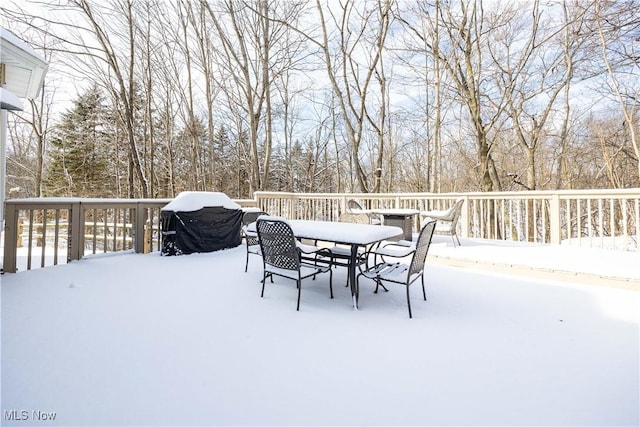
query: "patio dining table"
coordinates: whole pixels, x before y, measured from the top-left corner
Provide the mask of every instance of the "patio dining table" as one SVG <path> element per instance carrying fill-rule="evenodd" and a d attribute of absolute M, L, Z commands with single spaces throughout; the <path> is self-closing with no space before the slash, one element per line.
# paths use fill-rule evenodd
<path fill-rule="evenodd" d="M 355 223 L 309 220 L 288 220 L 294 234 L 297 238 L 328 242 L 350 246 L 351 250 L 348 265 L 348 274 L 354 309 L 358 309 L 358 289 L 356 281 L 356 271 L 358 252 L 358 247 L 365 247 L 375 243 L 393 238 L 403 233 L 402 228 L 394 226 L 386 226 Z M 255 223 L 250 225 L 255 227 Z"/>

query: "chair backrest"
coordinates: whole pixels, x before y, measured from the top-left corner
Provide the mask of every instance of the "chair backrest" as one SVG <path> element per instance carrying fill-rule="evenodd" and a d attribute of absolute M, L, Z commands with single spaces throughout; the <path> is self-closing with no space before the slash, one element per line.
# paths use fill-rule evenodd
<path fill-rule="evenodd" d="M 355 223 L 368 224 L 370 223 L 370 219 L 368 215 L 349 213 L 341 213 L 338 219 L 339 222 L 346 222 Z"/>
<path fill-rule="evenodd" d="M 452 206 L 447 209 L 440 217 L 439 215 L 437 219 L 441 221 L 441 229 L 439 226 L 439 231 L 447 231 L 453 233 L 455 233 L 458 221 L 461 215 L 462 209 L 464 203 L 464 199 L 457 199 Z M 427 216 L 424 220 L 422 224 L 423 227 L 432 219 Z"/>
<path fill-rule="evenodd" d="M 426 258 L 434 232 L 436 224 L 436 221 L 429 221 L 422 229 L 416 243 L 416 249 L 412 258 L 408 273 L 407 280 L 411 280 L 412 275 L 419 273 L 423 271 Z"/>
<path fill-rule="evenodd" d="M 269 215 L 265 212 L 261 211 L 248 211 L 243 213 L 242 222 L 243 225 L 246 226 L 256 221 L 259 216 L 264 215 Z"/>
<path fill-rule="evenodd" d="M 352 199 L 351 199 L 347 201 L 347 210 L 350 214 L 352 210 L 360 211 L 362 211 L 364 210 L 362 206 L 356 201 Z"/>
<path fill-rule="evenodd" d="M 464 203 L 464 199 L 459 199 L 458 198 L 452 207 L 451 230 L 455 230 L 457 226 L 457 223 L 461 215 L 462 209 Z"/>
<path fill-rule="evenodd" d="M 290 225 L 284 220 L 266 217 L 262 217 L 257 220 L 256 224 L 258 237 L 262 253 L 263 263 L 279 268 L 289 270 L 300 270 L 300 258 L 296 244 L 296 240 Z"/>

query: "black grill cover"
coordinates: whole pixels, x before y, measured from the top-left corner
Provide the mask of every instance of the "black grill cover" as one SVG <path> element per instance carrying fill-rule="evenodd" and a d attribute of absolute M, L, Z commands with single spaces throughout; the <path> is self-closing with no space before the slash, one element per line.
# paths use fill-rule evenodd
<path fill-rule="evenodd" d="M 215 251 L 222 249 L 235 247 L 241 244 L 241 230 L 243 213 L 241 209 L 231 209 L 218 206 L 214 207 L 204 207 L 198 210 L 185 212 L 175 211 L 161 211 L 162 239 L 162 246 L 161 255 L 176 255 Z"/>

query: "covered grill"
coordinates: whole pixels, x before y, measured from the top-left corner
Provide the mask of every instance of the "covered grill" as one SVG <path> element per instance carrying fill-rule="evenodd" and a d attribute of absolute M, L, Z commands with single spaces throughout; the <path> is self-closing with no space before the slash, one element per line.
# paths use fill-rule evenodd
<path fill-rule="evenodd" d="M 215 251 L 222 249 L 235 247 L 241 244 L 242 211 L 241 206 L 234 202 L 224 193 L 208 192 L 182 192 L 161 210 L 162 244 L 161 255 L 176 255 Z"/>

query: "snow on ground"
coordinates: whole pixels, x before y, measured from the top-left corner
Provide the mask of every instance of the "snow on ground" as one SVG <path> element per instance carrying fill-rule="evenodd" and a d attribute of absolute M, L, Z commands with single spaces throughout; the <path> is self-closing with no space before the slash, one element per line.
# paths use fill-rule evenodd
<path fill-rule="evenodd" d="M 261 261 L 253 255 L 244 274 L 244 246 L 212 253 L 162 258 L 158 253 L 93 256 L 67 264 L 2 276 L 2 425 L 537 425 L 638 425 L 640 421 L 640 293 L 635 290 L 544 280 L 531 276 L 447 266 L 427 260 L 427 302 L 422 301 L 419 286 L 411 287 L 414 319 L 407 318 L 404 288 L 392 287 L 389 293 L 372 294 L 373 284 L 361 282 L 360 311 L 353 310 L 348 288 L 344 287 L 346 270 L 339 267 L 334 275 L 334 300 L 329 300 L 328 275 L 304 281 L 300 312 L 295 311 L 296 293 L 294 282 L 277 278 L 267 285 L 264 298 L 260 298 Z M 453 249 L 448 238 L 436 236 L 430 257 L 494 255 L 491 261 L 533 260 L 539 252 L 527 245 L 525 256 L 511 247 L 464 241 L 462 247 Z M 636 257 L 570 258 L 570 252 L 559 252 L 542 261 L 595 269 L 595 263 L 613 273 L 628 269 L 637 275 Z M 54 413 L 56 419 L 43 422 L 33 418 L 43 413 Z M 27 420 L 15 420 L 26 413 Z"/>
<path fill-rule="evenodd" d="M 459 260 L 467 260 L 485 264 L 515 266 L 528 266 L 544 270 L 579 273 L 615 279 L 625 279 L 640 280 L 640 251 L 630 251 L 571 245 L 566 242 L 560 245 L 478 239 L 462 239 L 462 245 L 454 248 L 450 238 L 443 236 L 435 236 L 430 250 L 432 254 L 446 259 Z"/>

